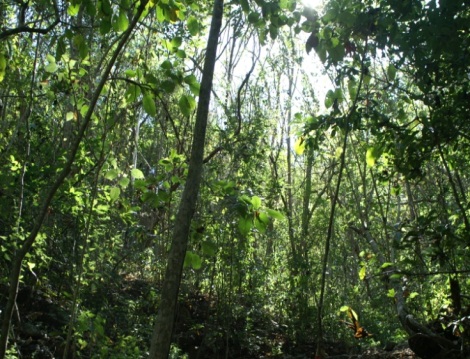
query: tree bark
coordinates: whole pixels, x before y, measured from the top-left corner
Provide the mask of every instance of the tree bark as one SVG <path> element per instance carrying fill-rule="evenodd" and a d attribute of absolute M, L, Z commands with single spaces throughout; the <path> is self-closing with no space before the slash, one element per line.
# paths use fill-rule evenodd
<path fill-rule="evenodd" d="M 216 60 L 218 40 L 220 32 L 223 14 L 223 0 L 214 0 L 212 19 L 207 46 L 195 123 L 192 146 L 187 179 L 175 221 L 172 242 L 169 253 L 165 276 L 163 284 L 159 308 L 150 347 L 150 359 L 168 359 L 174 323 L 177 300 L 181 279 L 190 230 L 190 225 L 195 209 L 201 181 L 202 173 L 206 131 L 213 77 Z"/>

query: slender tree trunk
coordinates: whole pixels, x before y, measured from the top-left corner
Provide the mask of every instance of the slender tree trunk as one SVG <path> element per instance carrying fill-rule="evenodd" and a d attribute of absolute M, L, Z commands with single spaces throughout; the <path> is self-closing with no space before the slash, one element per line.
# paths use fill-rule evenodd
<path fill-rule="evenodd" d="M 73 164 L 81 142 L 85 136 L 85 132 L 90 122 L 101 92 L 116 61 L 120 53 L 126 44 L 136 25 L 148 1 L 143 1 L 140 5 L 136 14 L 132 22 L 126 32 L 124 33 L 103 73 L 90 101 L 89 109 L 85 115 L 75 141 L 71 147 L 67 161 L 56 179 L 46 193 L 31 231 L 27 238 L 22 242 L 21 246 L 15 254 L 12 263 L 9 279 L 9 290 L 7 303 L 3 313 L 0 341 L 0 359 L 4 358 L 6 353 L 12 316 L 16 301 L 21 273 L 23 261 L 25 257 L 31 249 L 44 222 L 49 206 L 57 191 L 62 185 L 69 174 Z"/>
<path fill-rule="evenodd" d="M 172 242 L 169 254 L 158 313 L 151 342 L 150 353 L 150 359 L 168 359 L 174 322 L 177 300 L 188 241 L 191 221 L 194 214 L 202 176 L 204 148 L 206 131 L 213 77 L 216 60 L 218 40 L 220 32 L 223 14 L 223 0 L 215 0 L 203 71 L 197 112 L 187 179 L 175 221 Z"/>

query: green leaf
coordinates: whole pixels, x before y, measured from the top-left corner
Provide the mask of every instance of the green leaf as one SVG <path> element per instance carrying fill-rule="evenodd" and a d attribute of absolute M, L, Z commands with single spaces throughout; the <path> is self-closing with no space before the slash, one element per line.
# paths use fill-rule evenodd
<path fill-rule="evenodd" d="M 390 289 L 389 289 L 387 293 L 387 297 L 391 298 L 395 298 L 396 293 L 394 289 L 392 288 Z"/>
<path fill-rule="evenodd" d="M 260 221 L 258 217 L 256 217 L 254 223 L 256 230 L 257 228 L 260 233 L 265 233 L 267 228 L 267 224 L 261 221 Z"/>
<path fill-rule="evenodd" d="M 101 5 L 100 9 L 103 15 L 107 16 L 108 17 L 112 15 L 112 9 L 111 4 L 109 0 L 101 0 Z"/>
<path fill-rule="evenodd" d="M 74 119 L 75 115 L 74 117 L 74 112 L 67 112 L 66 115 L 66 121 L 70 121 Z"/>
<path fill-rule="evenodd" d="M 131 77 L 135 77 L 137 74 L 136 70 L 130 69 L 126 69 L 128 70 L 124 70 L 126 71 L 124 72 L 126 76 Z"/>
<path fill-rule="evenodd" d="M 78 50 L 81 58 L 84 59 L 86 58 L 89 52 L 89 48 L 88 47 L 87 42 L 83 36 L 84 35 L 78 34 L 73 37 L 73 43 L 74 45 Z"/>
<path fill-rule="evenodd" d="M 393 266 L 393 263 L 389 262 L 386 262 L 382 264 L 380 268 L 383 269 L 385 269 L 389 267 Z"/>
<path fill-rule="evenodd" d="M 143 172 L 139 169 L 135 168 L 131 170 L 131 174 L 133 178 L 137 179 L 141 179 L 145 178 Z"/>
<path fill-rule="evenodd" d="M 208 241 L 204 241 L 201 245 L 202 252 L 206 255 L 211 256 L 215 256 L 217 251 L 217 246 L 212 242 Z"/>
<path fill-rule="evenodd" d="M 240 0 L 240 4 L 244 13 L 248 13 L 250 8 L 249 5 L 248 0 Z"/>
<path fill-rule="evenodd" d="M 172 50 L 175 51 L 181 46 L 182 42 L 182 38 L 178 36 L 172 39 L 170 43 L 171 45 Z"/>
<path fill-rule="evenodd" d="M 366 276 L 366 267 L 364 266 L 362 266 L 359 271 L 359 278 L 360 280 L 364 280 Z"/>
<path fill-rule="evenodd" d="M 357 84 L 355 80 L 354 79 L 350 79 L 348 82 L 348 92 L 351 100 L 353 100 L 356 98 L 357 92 Z"/>
<path fill-rule="evenodd" d="M 409 298 L 412 299 L 420 295 L 418 294 L 420 293 L 415 292 L 411 292 L 413 293 L 410 293 Z"/>
<path fill-rule="evenodd" d="M 120 171 L 116 169 L 110 169 L 104 176 L 105 178 L 109 180 L 114 180 L 119 175 Z"/>
<path fill-rule="evenodd" d="M 110 190 L 109 195 L 111 202 L 112 202 L 116 201 L 119 197 L 121 193 L 121 191 L 119 187 L 112 187 Z"/>
<path fill-rule="evenodd" d="M 377 159 L 380 157 L 381 153 L 380 149 L 378 147 L 374 146 L 367 149 L 366 156 L 366 162 L 368 167 L 373 167 L 375 164 Z"/>
<path fill-rule="evenodd" d="M 127 89 L 125 93 L 125 97 L 128 103 L 131 103 L 137 100 L 141 93 L 141 87 L 135 84 L 130 84 Z M 156 108 L 155 111 L 156 113 Z"/>
<path fill-rule="evenodd" d="M 200 29 L 200 25 L 197 19 L 193 16 L 190 16 L 187 21 L 187 25 L 189 33 L 193 36 L 195 36 L 199 33 Z"/>
<path fill-rule="evenodd" d="M 202 260 L 200 256 L 195 253 L 188 251 L 187 251 L 185 256 L 184 263 L 184 267 L 188 268 L 191 267 L 196 270 L 200 269 L 202 265 Z"/>
<path fill-rule="evenodd" d="M 296 141 L 294 145 L 294 151 L 295 151 L 298 156 L 299 154 L 299 156 L 303 154 L 305 150 L 305 141 L 303 136 L 300 136 Z"/>
<path fill-rule="evenodd" d="M 336 45 L 338 46 L 331 47 L 327 50 L 333 63 L 335 63 L 335 64 L 343 60 L 343 59 L 345 55 L 345 50 L 344 46 L 340 45 Z"/>
<path fill-rule="evenodd" d="M 251 199 L 251 202 L 253 206 L 253 209 L 256 210 L 260 208 L 261 206 L 261 202 L 262 204 L 261 198 L 257 196 L 253 196 Z"/>
<path fill-rule="evenodd" d="M 388 80 L 390 81 L 394 81 L 395 79 L 397 70 L 393 64 L 389 64 L 387 68 L 387 72 Z"/>
<path fill-rule="evenodd" d="M 118 32 L 121 32 L 126 31 L 129 25 L 129 21 L 126 14 L 123 10 L 120 10 L 118 16 L 115 16 L 112 24 L 114 29 Z"/>
<path fill-rule="evenodd" d="M 165 92 L 169 94 L 173 92 L 174 91 L 176 87 L 176 83 L 174 81 L 170 80 L 165 80 L 160 84 L 160 88 L 165 91 Z"/>
<path fill-rule="evenodd" d="M 333 90 L 329 90 L 326 95 L 325 98 L 324 104 L 327 109 L 332 107 L 334 103 L 335 97 L 335 93 Z"/>
<path fill-rule="evenodd" d="M 143 98 L 143 107 L 146 113 L 152 117 L 155 117 L 156 115 L 156 105 L 153 97 L 151 93 L 149 92 L 145 92 Z"/>
<path fill-rule="evenodd" d="M 252 24 L 256 24 L 258 21 L 260 17 L 259 13 L 255 12 L 251 12 L 248 16 L 248 22 Z"/>
<path fill-rule="evenodd" d="M 191 75 L 186 76 L 183 81 L 188 85 L 192 93 L 196 96 L 200 95 L 199 94 L 200 88 L 200 84 L 197 79 L 195 75 L 191 74 Z"/>
<path fill-rule="evenodd" d="M 271 39 L 274 40 L 277 38 L 279 30 L 277 26 L 271 23 L 269 26 L 269 31 Z"/>
<path fill-rule="evenodd" d="M 280 212 L 279 211 L 267 208 L 266 211 L 270 217 L 271 217 L 278 220 L 284 220 L 284 215 Z"/>
<path fill-rule="evenodd" d="M 36 263 L 31 262 L 27 262 L 28 269 L 32 272 L 34 271 L 32 270 L 36 267 Z"/>
<path fill-rule="evenodd" d="M 130 182 L 130 179 L 127 177 L 121 177 L 123 178 L 119 179 L 118 184 L 122 187 L 124 188 L 127 187 Z"/>
<path fill-rule="evenodd" d="M 70 4 L 67 9 L 67 14 L 70 16 L 76 16 L 79 12 L 80 7 L 80 3 L 76 3 L 78 4 Z"/>
<path fill-rule="evenodd" d="M 253 219 L 249 218 L 240 217 L 239 220 L 238 224 L 238 228 L 240 232 L 243 236 L 246 236 L 249 232 L 251 229 L 253 225 L 252 220 Z"/>
<path fill-rule="evenodd" d="M 111 28 L 112 28 L 112 24 L 110 18 L 105 18 L 107 17 L 103 18 L 100 24 L 100 33 L 101 35 L 105 35 L 110 32 Z"/>
<path fill-rule="evenodd" d="M 0 53 L 0 82 L 2 82 L 6 73 L 6 67 L 7 63 L 6 56 L 2 53 Z"/>
<path fill-rule="evenodd" d="M 55 64 L 55 59 L 53 62 L 49 62 L 49 64 L 45 66 L 45 71 L 49 73 L 54 73 L 56 72 L 58 68 L 56 62 Z"/>
<path fill-rule="evenodd" d="M 269 217 L 267 213 L 265 212 L 259 212 L 258 217 L 259 220 L 264 223 L 267 224 L 269 223 Z"/>
<path fill-rule="evenodd" d="M 193 97 L 188 95 L 182 95 L 179 100 L 178 103 L 179 107 L 181 111 L 185 117 L 189 117 L 194 109 L 196 105 L 196 103 Z"/>

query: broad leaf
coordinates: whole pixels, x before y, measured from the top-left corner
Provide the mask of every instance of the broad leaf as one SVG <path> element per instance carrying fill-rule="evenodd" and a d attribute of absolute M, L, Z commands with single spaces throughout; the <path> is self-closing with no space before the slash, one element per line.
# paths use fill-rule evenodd
<path fill-rule="evenodd" d="M 375 164 L 377 159 L 380 157 L 381 153 L 379 148 L 375 146 L 367 149 L 366 156 L 366 162 L 368 167 L 373 167 Z"/>
<path fill-rule="evenodd" d="M 276 210 L 271 209 L 267 208 L 266 211 L 270 217 L 274 218 L 278 220 L 283 220 L 285 218 L 283 214 L 280 212 Z"/>
<path fill-rule="evenodd" d="M 147 92 L 146 92 L 143 97 L 143 107 L 146 113 L 152 117 L 155 117 L 156 115 L 156 107 L 154 99 L 151 93 Z"/>
<path fill-rule="evenodd" d="M 113 202 L 117 200 L 119 198 L 121 191 L 119 187 L 112 187 L 109 193 L 109 195 L 111 202 Z"/>
<path fill-rule="evenodd" d="M 298 156 L 299 154 L 299 156 L 303 154 L 305 150 L 305 141 L 303 135 L 296 140 L 296 141 L 294 145 L 294 151 L 295 151 Z"/>
<path fill-rule="evenodd" d="M 131 170 L 131 175 L 136 179 L 142 179 L 144 178 L 144 174 L 143 173 L 140 169 L 135 168 Z"/>
<path fill-rule="evenodd" d="M 251 204 L 252 202 L 253 208 L 254 210 L 258 210 L 261 206 L 262 200 L 261 202 L 261 198 L 257 196 L 253 196 L 251 199 Z"/>

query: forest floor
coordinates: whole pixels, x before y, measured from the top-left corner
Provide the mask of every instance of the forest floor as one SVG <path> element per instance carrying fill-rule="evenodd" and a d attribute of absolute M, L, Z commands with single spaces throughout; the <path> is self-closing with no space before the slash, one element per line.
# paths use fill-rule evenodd
<path fill-rule="evenodd" d="M 263 317 L 253 318 L 258 323 L 251 329 L 246 331 L 246 323 L 234 321 L 228 326 L 219 322 L 210 322 L 214 316 L 214 309 L 204 296 L 197 294 L 190 294 L 180 304 L 180 314 L 176 324 L 175 339 L 181 352 L 171 358 L 200 359 L 208 358 L 251 359 L 262 358 L 269 359 L 315 359 L 315 347 L 313 342 L 302 347 L 292 343 L 287 346 L 287 337 L 271 325 L 272 321 Z M 71 358 L 96 357 L 96 350 L 106 352 L 108 356 L 102 357 L 137 358 L 144 357 L 151 330 L 148 320 L 155 312 L 155 304 L 149 297 L 149 283 L 142 281 L 135 281 L 131 283 L 127 282 L 92 295 L 86 295 L 87 299 L 81 303 L 81 311 L 76 318 L 76 334 L 73 341 Z M 29 287 L 22 287 L 18 297 L 18 311 L 15 315 L 11 341 L 19 358 L 36 358 L 43 359 L 62 358 L 70 315 L 68 310 L 70 303 L 43 291 Z M 406 359 L 419 358 L 404 344 L 395 346 L 388 351 L 376 348 L 353 348 L 342 342 L 332 342 L 325 345 L 326 359 Z M 0 289 L 0 310 L 5 303 L 6 287 Z M 220 335 L 221 329 L 231 331 L 230 344 L 227 338 Z M 136 349 L 134 355 L 129 349 L 132 344 Z M 123 337 L 128 348 L 123 352 Z M 275 345 L 282 350 L 273 351 Z"/>

